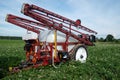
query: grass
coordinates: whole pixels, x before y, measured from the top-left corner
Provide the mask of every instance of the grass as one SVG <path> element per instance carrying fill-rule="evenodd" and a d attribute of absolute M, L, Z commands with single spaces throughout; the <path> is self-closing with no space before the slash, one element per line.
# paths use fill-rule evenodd
<path fill-rule="evenodd" d="M 86 63 L 82 63 L 75 61 L 71 61 L 64 63 L 59 67 L 56 69 L 51 66 L 43 66 L 36 69 L 32 69 L 24 71 L 20 71 L 19 73 L 11 74 L 8 71 L 8 67 L 11 66 L 16 66 L 22 61 L 20 60 L 25 60 L 25 53 L 23 49 L 24 43 L 23 41 L 17 40 L 0 40 L 0 76 L 2 79 L 3 80 L 119 80 L 120 78 L 120 44 L 110 43 L 96 43 L 96 46 L 88 47 L 88 51 L 89 53 L 88 58 Z"/>

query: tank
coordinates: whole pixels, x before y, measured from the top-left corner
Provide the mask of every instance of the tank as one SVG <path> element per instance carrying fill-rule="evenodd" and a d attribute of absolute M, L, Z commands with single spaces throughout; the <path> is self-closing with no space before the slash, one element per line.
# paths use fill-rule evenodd
<path fill-rule="evenodd" d="M 49 43 L 54 42 L 54 30 L 44 30 L 46 31 L 41 31 L 39 35 L 39 41 L 44 42 L 45 42 L 45 41 Z M 63 33 L 59 31 L 57 31 L 57 42 L 65 42 L 66 40 L 66 35 Z M 68 42 L 77 42 L 77 40 L 71 37 L 69 37 Z M 76 45 L 69 45 L 68 47 L 68 51 L 69 51 Z M 57 46 L 58 51 L 59 50 L 62 50 L 62 46 Z"/>
<path fill-rule="evenodd" d="M 35 33 L 30 31 L 28 32 L 24 35 L 22 36 L 22 40 L 33 40 L 38 39 L 38 37 L 37 33 Z"/>

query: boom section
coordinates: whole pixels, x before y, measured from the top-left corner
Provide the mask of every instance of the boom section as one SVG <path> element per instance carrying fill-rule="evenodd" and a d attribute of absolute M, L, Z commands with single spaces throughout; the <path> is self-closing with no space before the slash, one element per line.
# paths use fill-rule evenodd
<path fill-rule="evenodd" d="M 39 34 L 41 30 L 45 30 L 40 26 L 45 26 L 45 25 L 39 22 L 34 21 L 23 18 L 10 14 L 8 14 L 6 18 L 6 21 L 10 23 L 14 24 L 25 29 L 28 29 L 26 30 L 32 31 Z"/>
<path fill-rule="evenodd" d="M 54 29 L 60 31 L 70 37 L 76 38 L 75 39 L 79 42 L 83 44 L 89 45 L 93 45 L 93 43 L 88 40 L 89 39 L 79 37 L 78 35 L 74 34 L 74 32 L 78 33 L 82 35 L 86 35 L 85 34 L 79 31 L 72 28 L 73 27 L 74 27 L 76 26 L 73 26 L 73 23 L 72 21 L 69 21 L 71 20 L 64 17 L 60 16 L 56 14 L 54 14 L 51 12 L 47 10 L 41 8 L 34 5 L 24 4 L 21 12 L 26 15 L 40 22 L 41 23 L 45 24 L 50 29 Z M 77 24 L 80 22 L 78 19 Z M 76 24 L 74 22 L 74 24 L 74 25 Z M 86 29 L 85 27 L 84 29 Z"/>
<path fill-rule="evenodd" d="M 77 19 L 79 20 L 74 21 L 72 20 L 57 14 L 42 8 L 35 5 L 23 4 L 23 6 L 21 12 L 24 13 L 31 11 L 35 11 L 39 13 L 41 15 L 48 18 L 57 22 L 61 22 L 62 23 L 71 25 L 75 27 L 77 27 L 81 29 L 90 33 L 98 34 L 97 33 L 97 32 L 90 29 L 82 25 L 81 24 L 81 20 Z"/>

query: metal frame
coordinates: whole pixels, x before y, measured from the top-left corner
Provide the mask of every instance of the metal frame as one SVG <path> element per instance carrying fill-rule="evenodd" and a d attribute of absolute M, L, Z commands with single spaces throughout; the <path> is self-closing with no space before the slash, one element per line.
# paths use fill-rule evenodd
<path fill-rule="evenodd" d="M 93 44 L 93 43 L 89 41 L 86 34 L 81 32 L 78 30 L 73 29 L 73 27 L 77 27 L 80 28 L 80 29 L 90 33 L 97 34 L 97 32 L 90 29 L 86 27 L 81 25 L 81 21 L 79 19 L 75 21 L 72 20 L 64 17 L 62 16 L 47 10 L 34 5 L 25 4 L 24 3 L 21 11 L 23 14 L 28 16 L 36 20 L 37 21 L 30 20 L 23 18 L 10 14 L 7 15 L 6 20 L 6 21 L 21 27 L 28 30 L 32 31 L 38 34 L 39 34 L 41 30 L 45 30 L 45 28 L 54 30 L 58 31 L 57 30 L 65 34 L 66 36 L 66 41 L 64 42 L 58 42 L 48 43 L 39 41 L 38 39 L 34 40 L 33 39 L 33 43 L 31 43 L 31 46 L 29 51 L 26 50 L 26 61 L 31 62 L 35 65 L 33 66 L 36 67 L 42 65 L 46 65 L 51 64 L 51 60 L 53 55 L 53 49 L 57 49 L 53 46 L 61 45 L 63 49 L 63 53 L 65 51 L 69 53 L 73 50 L 70 50 L 70 52 L 68 52 L 68 45 L 72 45 L 81 44 L 92 46 Z M 70 36 L 77 40 L 77 42 L 68 42 Z M 57 55 L 55 58 L 54 56 L 54 63 L 59 62 L 61 61 Z M 82 35 L 84 37 L 80 37 L 74 33 L 75 32 Z M 58 49 L 57 51 L 59 51 Z M 30 59 L 31 58 L 33 59 Z"/>

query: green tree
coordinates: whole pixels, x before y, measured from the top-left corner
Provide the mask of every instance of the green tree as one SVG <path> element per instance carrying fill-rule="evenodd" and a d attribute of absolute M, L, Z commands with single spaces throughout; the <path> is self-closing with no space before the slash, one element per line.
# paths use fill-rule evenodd
<path fill-rule="evenodd" d="M 99 40 L 100 42 L 104 42 L 104 38 L 101 37 Z"/>
<path fill-rule="evenodd" d="M 114 40 L 114 36 L 110 34 L 109 33 L 106 37 L 105 41 L 108 42 L 113 42 Z"/>

